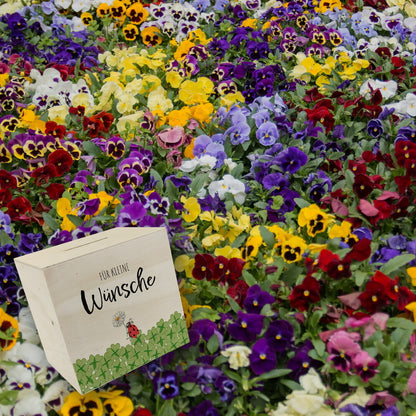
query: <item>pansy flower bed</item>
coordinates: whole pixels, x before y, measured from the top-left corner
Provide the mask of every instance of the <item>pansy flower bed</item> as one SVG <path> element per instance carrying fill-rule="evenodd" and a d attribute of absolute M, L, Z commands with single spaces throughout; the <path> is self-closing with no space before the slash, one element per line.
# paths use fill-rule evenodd
<path fill-rule="evenodd" d="M 410 0 L 301 0 L 284 2 L 257 0 L 198 0 L 178 2 L 119 0 L 7 0 L 0 8 L 0 415 L 127 416 L 267 415 L 271 416 L 416 415 L 416 244 L 415 223 L 416 179 L 416 5 Z M 83 396 L 78 393 L 47 363 L 14 263 L 14 258 L 115 227 L 156 227 L 167 228 L 191 343 Z"/>

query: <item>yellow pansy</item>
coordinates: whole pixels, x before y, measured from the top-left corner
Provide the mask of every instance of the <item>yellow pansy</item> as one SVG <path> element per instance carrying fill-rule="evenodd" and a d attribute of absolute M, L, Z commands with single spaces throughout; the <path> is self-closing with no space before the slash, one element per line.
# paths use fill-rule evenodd
<path fill-rule="evenodd" d="M 257 27 L 257 19 L 253 18 L 246 18 L 241 24 L 240 26 L 243 27 L 249 27 L 253 29 L 256 29 Z"/>
<path fill-rule="evenodd" d="M 307 247 L 306 242 L 301 238 L 297 236 L 293 236 L 286 241 L 282 245 L 281 255 L 287 263 L 291 263 L 299 261 L 302 259 L 302 256 L 305 251 Z"/>
<path fill-rule="evenodd" d="M 329 56 L 329 57 L 325 59 L 325 62 L 323 66 L 322 64 L 322 72 L 327 75 L 330 75 L 335 68 L 338 61 L 333 56 Z"/>
<path fill-rule="evenodd" d="M 42 132 L 46 131 L 45 130 L 45 125 L 46 123 L 42 120 L 41 120 L 39 115 L 36 115 L 34 111 L 32 109 L 28 108 L 26 109 L 22 109 L 20 113 L 20 125 L 21 127 L 25 127 Z"/>
<path fill-rule="evenodd" d="M 221 242 L 224 241 L 224 236 L 220 234 L 216 233 L 218 234 L 212 234 L 205 237 L 201 240 L 202 246 L 207 250 L 208 250 L 217 245 Z"/>
<path fill-rule="evenodd" d="M 197 199 L 194 197 L 186 198 L 185 196 L 181 196 L 181 201 L 184 207 L 184 211 L 182 214 L 183 219 L 187 222 L 191 223 L 197 219 L 201 212 L 201 208 L 199 204 Z"/>
<path fill-rule="evenodd" d="M 180 255 L 175 259 L 174 264 L 175 270 L 178 272 L 185 272 L 186 276 L 188 277 L 192 277 L 192 271 L 194 267 L 195 262 L 194 258 L 190 258 L 190 257 L 184 254 Z"/>
<path fill-rule="evenodd" d="M 209 78 L 205 77 L 201 77 L 196 81 L 186 80 L 180 85 L 179 94 L 179 99 L 183 102 L 188 105 L 200 104 L 208 102 L 209 95 L 213 92 L 214 86 L 213 82 Z"/>
<path fill-rule="evenodd" d="M 77 215 L 78 208 L 72 208 L 70 200 L 66 198 L 63 197 L 59 199 L 58 198 L 56 206 L 57 214 L 63 218 L 63 220 L 61 224 L 61 230 L 65 230 L 70 232 L 76 229 L 76 226 L 71 221 L 68 217 L 68 215 Z"/>
<path fill-rule="evenodd" d="M 307 70 L 307 68 L 301 64 L 297 64 L 299 65 L 295 65 L 290 73 L 291 78 L 301 80 L 307 83 L 309 83 L 311 79 L 311 77 Z"/>
<path fill-rule="evenodd" d="M 195 157 L 193 153 L 193 151 L 195 144 L 195 139 L 194 137 L 189 145 L 185 147 L 183 154 L 185 158 L 192 159 Z"/>
<path fill-rule="evenodd" d="M 213 227 L 215 231 L 219 231 L 224 225 L 226 220 L 222 217 L 218 215 L 216 215 L 214 211 L 203 211 L 199 216 L 199 217 L 202 221 L 206 221 L 211 222 Z"/>
<path fill-rule="evenodd" d="M 184 39 L 178 46 L 174 54 L 174 59 L 175 59 L 179 61 L 183 60 L 193 46 L 195 46 L 195 43 L 187 39 Z"/>
<path fill-rule="evenodd" d="M 15 346 L 19 333 L 18 321 L 12 316 L 8 314 L 0 307 L 0 332 L 8 332 L 10 329 L 11 334 L 10 335 L 12 339 L 6 339 L 0 338 L 0 351 L 5 351 L 9 350 Z"/>
<path fill-rule="evenodd" d="M 412 302 L 408 304 L 405 308 L 411 312 L 412 312 L 414 321 L 416 324 L 416 302 Z"/>
<path fill-rule="evenodd" d="M 133 130 L 140 127 L 140 120 L 143 115 L 143 111 L 138 111 L 138 112 L 120 117 L 117 122 L 116 127 L 119 133 L 125 132 L 128 130 Z M 132 138 L 134 136 L 129 136 L 128 138 Z"/>
<path fill-rule="evenodd" d="M 142 88 L 138 91 L 136 91 L 140 94 L 143 94 L 148 93 L 155 90 L 161 86 L 161 82 L 160 78 L 155 75 L 149 74 L 148 74 L 143 77 L 142 84 Z"/>
<path fill-rule="evenodd" d="M 133 401 L 128 397 L 124 396 L 122 390 L 111 390 L 113 391 L 100 392 L 99 394 L 101 398 L 105 399 L 103 405 L 105 409 L 107 414 L 111 415 L 120 416 L 131 416 L 134 409 Z"/>
<path fill-rule="evenodd" d="M 89 200 L 97 198 L 101 201 L 98 208 L 96 214 L 97 216 L 104 208 L 108 207 L 113 208 L 121 202 L 118 199 L 113 196 L 108 194 L 104 191 L 101 191 L 97 193 L 91 193 L 89 196 Z"/>
<path fill-rule="evenodd" d="M 227 258 L 228 259 L 234 258 L 234 257 L 243 259 L 242 258 L 241 250 L 235 247 L 231 247 L 230 245 L 226 245 L 226 246 L 214 249 L 214 255 L 217 256 L 222 256 Z"/>
<path fill-rule="evenodd" d="M 199 28 L 197 29 L 192 31 L 188 34 L 188 38 L 190 41 L 194 41 L 199 44 L 205 45 L 209 43 L 209 39 L 206 38 L 206 34 L 200 29 Z"/>
<path fill-rule="evenodd" d="M 318 63 L 310 56 L 310 57 L 305 58 L 301 63 L 301 65 L 305 67 L 306 71 L 312 75 L 316 76 L 318 74 L 322 71 L 322 65 Z"/>
<path fill-rule="evenodd" d="M 314 254 L 318 254 L 319 253 L 323 250 L 327 248 L 327 244 L 317 244 L 311 243 L 313 244 L 308 244 L 307 249 L 310 253 Z"/>
<path fill-rule="evenodd" d="M 148 98 L 147 105 L 148 109 L 152 112 L 159 111 L 163 114 L 167 113 L 167 112 L 173 108 L 173 104 L 171 100 L 167 96 L 167 92 L 162 86 L 158 86 L 158 87 L 149 93 Z"/>
<path fill-rule="evenodd" d="M 406 270 L 408 274 L 411 278 L 411 281 L 413 286 L 416 286 L 416 267 L 410 267 Z"/>
<path fill-rule="evenodd" d="M 203 104 L 198 104 L 194 106 L 190 107 L 190 110 L 192 118 L 200 122 L 201 123 L 208 123 L 211 119 L 214 112 L 214 106 L 210 103 L 205 103 Z"/>
<path fill-rule="evenodd" d="M 228 108 L 237 103 L 244 103 L 245 99 L 241 92 L 237 91 L 239 92 L 233 93 L 229 93 L 220 97 L 220 102 L 222 106 L 226 106 Z"/>
<path fill-rule="evenodd" d="M 1 74 L 0 75 L 0 87 L 4 87 L 9 81 L 9 74 L 7 73 L 3 73 Z"/>
<path fill-rule="evenodd" d="M 93 391 L 83 395 L 75 391 L 66 396 L 61 411 L 62 416 L 81 416 L 84 412 L 88 410 L 90 416 L 102 416 L 103 412 L 103 406 L 100 397 L 97 392 Z"/>
<path fill-rule="evenodd" d="M 343 239 L 348 238 L 351 233 L 352 225 L 350 222 L 346 221 L 341 221 L 343 222 L 339 225 L 340 224 L 334 224 L 330 229 L 328 232 L 328 237 L 331 239 L 335 238 L 339 238 Z"/>
<path fill-rule="evenodd" d="M 182 109 L 176 110 L 172 110 L 169 114 L 167 118 L 168 122 L 168 125 L 173 126 L 180 126 L 185 127 L 192 116 L 189 107 L 183 107 Z"/>
<path fill-rule="evenodd" d="M 263 239 L 260 234 L 256 235 L 250 235 L 247 240 L 244 247 L 242 247 L 241 252 L 241 257 L 246 261 L 250 260 L 252 258 L 256 257 L 258 253 L 260 247 L 263 243 Z"/>
<path fill-rule="evenodd" d="M 54 121 L 58 124 L 65 124 L 65 120 L 68 114 L 69 114 L 69 110 L 68 106 L 64 105 L 60 105 L 58 106 L 54 106 L 48 109 L 48 120 L 53 121 Z M 45 130 L 45 125 L 46 123 L 40 120 L 39 121 L 39 125 L 38 127 L 43 131 Z M 44 126 L 40 127 L 42 125 Z"/>
<path fill-rule="evenodd" d="M 169 84 L 171 87 L 175 88 L 179 88 L 179 87 L 183 80 L 183 78 L 179 73 L 178 71 L 168 71 L 166 75 L 166 80 Z"/>
<path fill-rule="evenodd" d="M 314 237 L 316 234 L 324 232 L 327 229 L 328 225 L 333 218 L 333 216 L 327 214 L 322 210 L 315 204 L 311 204 L 310 206 L 302 208 L 299 213 L 298 219 L 298 223 L 300 227 L 307 226 L 307 232 L 309 236 Z"/>

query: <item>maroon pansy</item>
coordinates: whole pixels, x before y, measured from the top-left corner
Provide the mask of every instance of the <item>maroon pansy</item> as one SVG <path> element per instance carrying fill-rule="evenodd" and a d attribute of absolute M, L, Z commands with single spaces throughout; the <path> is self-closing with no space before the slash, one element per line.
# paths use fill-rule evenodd
<path fill-rule="evenodd" d="M 301 284 L 294 287 L 289 295 L 290 305 L 293 308 L 299 309 L 301 311 L 306 311 L 310 305 L 315 303 L 320 300 L 320 285 L 317 279 L 311 276 L 307 276 Z"/>
<path fill-rule="evenodd" d="M 212 280 L 214 276 L 214 258 L 211 254 L 205 253 L 207 254 L 201 254 L 197 253 L 195 257 L 195 264 L 192 273 L 193 277 L 198 280 L 202 280 L 204 279 L 208 280 Z"/>

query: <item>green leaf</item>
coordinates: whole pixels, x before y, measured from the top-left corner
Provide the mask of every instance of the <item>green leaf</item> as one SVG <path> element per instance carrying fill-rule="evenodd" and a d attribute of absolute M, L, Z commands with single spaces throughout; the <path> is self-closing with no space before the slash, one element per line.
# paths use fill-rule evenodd
<path fill-rule="evenodd" d="M 307 201 L 301 198 L 294 198 L 294 201 L 299 208 L 303 208 L 308 207 L 311 205 L 310 202 Z"/>
<path fill-rule="evenodd" d="M 391 317 L 393 318 L 389 318 L 386 324 L 387 328 L 400 328 L 412 331 L 416 331 L 416 324 L 413 322 L 407 319 L 398 317 Z"/>
<path fill-rule="evenodd" d="M 80 218 L 74 215 L 68 214 L 67 217 L 75 226 L 79 227 L 83 225 L 84 221 Z"/>
<path fill-rule="evenodd" d="M 173 401 L 171 400 L 166 400 L 163 404 L 161 408 L 157 414 L 159 415 L 157 416 L 176 416 L 177 412 L 175 410 L 173 406 Z"/>
<path fill-rule="evenodd" d="M 90 155 L 97 157 L 104 154 L 100 147 L 95 144 L 92 142 L 88 141 L 84 141 L 82 145 L 85 151 Z"/>
<path fill-rule="evenodd" d="M 167 180 L 165 185 L 166 189 L 166 193 L 170 201 L 178 201 L 179 197 L 179 193 L 178 189 L 173 183 L 171 180 Z"/>
<path fill-rule="evenodd" d="M 379 372 L 379 374 L 382 379 L 386 379 L 390 377 L 393 372 L 395 368 L 395 367 L 394 363 L 391 362 L 386 360 L 382 360 L 377 368 Z"/>
<path fill-rule="evenodd" d="M 207 348 L 210 354 L 212 354 L 216 352 L 218 350 L 219 346 L 219 341 L 217 335 L 213 334 L 208 341 L 207 346 Z"/>
<path fill-rule="evenodd" d="M 253 285 L 257 284 L 257 280 L 255 278 L 251 273 L 246 270 L 243 270 L 242 272 L 242 276 L 244 280 L 249 286 L 253 286 Z"/>
<path fill-rule="evenodd" d="M 10 391 L 5 391 L 0 393 L 0 405 L 5 405 L 5 406 L 9 405 L 13 405 L 16 401 L 19 390 L 12 390 Z"/>
<path fill-rule="evenodd" d="M 2 231 L 0 233 L 0 245 L 3 246 L 9 244 L 13 245 L 13 241 L 9 235 L 6 232 Z"/>
<path fill-rule="evenodd" d="M 249 383 L 253 385 L 259 381 L 267 380 L 269 379 L 278 378 L 284 376 L 288 374 L 293 370 L 289 369 L 275 369 L 271 371 L 264 373 L 259 376 L 252 378 Z"/>
<path fill-rule="evenodd" d="M 406 265 L 416 258 L 415 254 L 403 254 L 397 256 L 393 258 L 383 265 L 380 269 L 381 272 L 388 275 L 389 274 L 393 272 Z"/>
<path fill-rule="evenodd" d="M 260 232 L 261 236 L 268 247 L 270 249 L 275 245 L 276 241 L 275 236 L 273 233 L 263 226 L 260 226 Z"/>
<path fill-rule="evenodd" d="M 193 180 L 190 186 L 192 193 L 197 194 L 202 188 L 204 186 L 207 179 L 207 174 L 198 174 Z"/>

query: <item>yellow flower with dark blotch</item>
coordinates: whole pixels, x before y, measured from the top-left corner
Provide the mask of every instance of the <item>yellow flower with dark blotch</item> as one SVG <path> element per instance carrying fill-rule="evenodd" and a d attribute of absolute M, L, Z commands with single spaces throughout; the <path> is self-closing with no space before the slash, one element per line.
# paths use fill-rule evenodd
<path fill-rule="evenodd" d="M 126 12 L 126 8 L 123 2 L 119 0 L 115 0 L 111 6 L 109 8 L 111 17 L 119 21 L 124 20 Z"/>
<path fill-rule="evenodd" d="M 90 25 L 93 21 L 94 20 L 92 14 L 87 12 L 83 12 L 80 17 L 83 24 L 87 26 Z"/>
<path fill-rule="evenodd" d="M 241 256 L 243 260 L 248 261 L 253 258 L 257 256 L 260 247 L 263 243 L 263 240 L 260 234 L 256 235 L 253 235 L 249 236 L 244 247 L 242 247 L 241 252 Z"/>
<path fill-rule="evenodd" d="M 186 198 L 184 195 L 180 198 L 184 208 L 184 212 L 182 214 L 183 219 L 187 222 L 191 223 L 196 220 L 196 219 L 199 215 L 201 212 L 201 208 L 199 204 L 197 199 L 194 197 Z"/>
<path fill-rule="evenodd" d="M 36 159 L 44 156 L 47 150 L 46 146 L 45 145 L 42 141 L 36 141 L 29 139 L 30 140 L 26 140 L 23 146 L 23 150 L 24 152 L 29 158 Z"/>
<path fill-rule="evenodd" d="M 97 392 L 93 391 L 83 395 L 77 392 L 72 392 L 65 398 L 64 403 L 61 409 L 62 416 L 103 416 L 103 406 L 100 397 Z"/>
<path fill-rule="evenodd" d="M 156 27 L 154 26 L 150 26 L 145 28 L 141 31 L 141 35 L 143 43 L 147 46 L 153 46 L 158 45 L 162 43 L 162 39 L 160 30 Z"/>
<path fill-rule="evenodd" d="M 126 14 L 129 18 L 132 24 L 139 25 L 147 20 L 149 13 L 143 6 L 140 2 L 137 2 L 128 7 Z"/>
<path fill-rule="evenodd" d="M 124 38 L 129 41 L 134 41 L 139 33 L 138 27 L 133 24 L 128 24 L 124 26 L 122 30 L 123 32 Z"/>
<path fill-rule="evenodd" d="M 97 16 L 101 18 L 103 18 L 107 16 L 110 16 L 110 6 L 106 3 L 102 3 L 97 7 L 96 12 Z"/>
<path fill-rule="evenodd" d="M 297 236 L 293 236 L 283 243 L 282 246 L 281 255 L 287 263 L 291 263 L 299 261 L 302 259 L 302 256 L 305 251 L 307 247 L 306 242 L 301 238 Z"/>
<path fill-rule="evenodd" d="M 12 160 L 12 155 L 8 150 L 4 142 L 2 141 L 0 141 L 0 163 L 10 163 Z"/>
<path fill-rule="evenodd" d="M 352 234 L 352 225 L 351 223 L 347 221 L 343 221 L 340 225 L 336 224 L 333 225 L 328 232 L 328 237 L 331 239 L 335 238 L 339 238 L 344 242 L 348 244 L 352 244 L 358 241 L 358 237 L 354 234 Z"/>
<path fill-rule="evenodd" d="M 19 332 L 18 323 L 16 319 L 8 314 L 0 307 L 0 330 L 3 334 L 7 334 L 8 336 L 7 338 L 11 337 L 11 339 L 0 338 L 0 350 L 5 351 L 10 350 L 16 344 Z"/>
<path fill-rule="evenodd" d="M 18 126 L 19 124 L 19 119 L 11 115 L 4 118 L 2 122 L 0 122 L 0 132 L 14 132 Z"/>
<path fill-rule="evenodd" d="M 100 392 L 99 394 L 101 398 L 105 399 L 103 406 L 105 411 L 107 415 L 116 416 L 131 416 L 134 409 L 133 401 L 128 397 L 124 396 L 122 390 L 114 390 L 112 391 Z"/>
<path fill-rule="evenodd" d="M 179 61 L 183 60 L 187 54 L 188 54 L 190 49 L 195 46 L 195 43 L 194 43 L 187 39 L 184 39 L 178 46 L 174 54 L 174 59 L 178 60 Z"/>
<path fill-rule="evenodd" d="M 322 210 L 315 204 L 311 204 L 310 206 L 302 208 L 299 213 L 298 219 L 298 223 L 300 227 L 307 226 L 307 232 L 309 236 L 314 237 L 316 234 L 324 232 L 327 229 L 328 225 L 333 218 L 333 216 L 327 214 Z"/>

